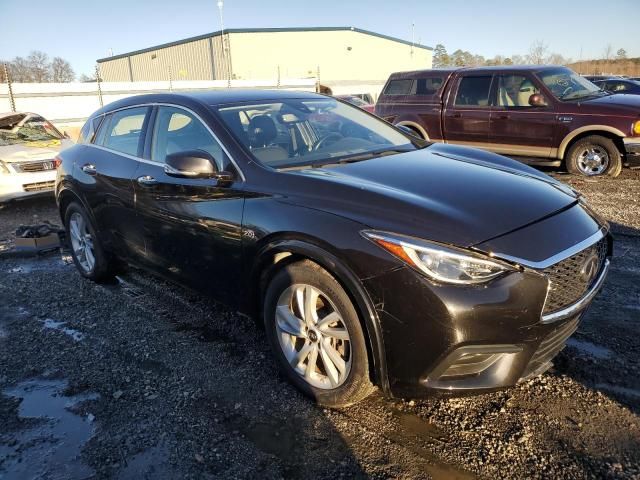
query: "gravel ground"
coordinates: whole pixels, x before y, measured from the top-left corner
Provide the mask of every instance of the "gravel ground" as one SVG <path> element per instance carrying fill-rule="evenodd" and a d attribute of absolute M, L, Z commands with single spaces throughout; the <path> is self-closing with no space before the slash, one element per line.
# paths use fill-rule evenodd
<path fill-rule="evenodd" d="M 21 223 L 60 222 L 50 197 L 0 207 L 0 473 L 0 479 L 19 478 L 341 478 L 640 478 L 640 229 L 640 172 L 625 171 L 620 179 L 590 181 L 561 174 L 557 177 L 582 191 L 596 210 L 614 223 L 617 240 L 612 269 L 605 287 L 551 372 L 506 391 L 470 398 L 409 401 L 384 399 L 377 393 L 358 406 L 332 411 L 315 407 L 279 376 L 262 333 L 252 321 L 202 297 L 131 269 L 111 285 L 96 285 L 78 276 L 67 255 L 53 254 L 26 258 L 10 252 L 12 230 Z"/>

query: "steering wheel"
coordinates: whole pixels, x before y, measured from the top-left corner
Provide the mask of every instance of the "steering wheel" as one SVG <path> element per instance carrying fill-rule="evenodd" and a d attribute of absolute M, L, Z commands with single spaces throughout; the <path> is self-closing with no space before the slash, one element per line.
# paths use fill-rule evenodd
<path fill-rule="evenodd" d="M 563 91 L 561 95 L 561 98 L 565 96 L 573 90 L 573 86 L 567 86 Z"/>
<path fill-rule="evenodd" d="M 318 140 L 313 147 L 313 150 L 316 151 L 323 147 L 330 139 L 334 139 L 334 143 L 344 138 L 341 134 L 334 132 L 332 132 Z"/>

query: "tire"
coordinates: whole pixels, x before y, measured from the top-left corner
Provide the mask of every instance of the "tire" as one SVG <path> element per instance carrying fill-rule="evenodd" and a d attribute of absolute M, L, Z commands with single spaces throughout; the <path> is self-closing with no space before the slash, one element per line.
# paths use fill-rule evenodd
<path fill-rule="evenodd" d="M 369 362 L 363 329 L 351 299 L 333 276 L 313 262 L 306 260 L 286 265 L 273 276 L 264 296 L 264 320 L 267 337 L 280 369 L 297 388 L 321 405 L 334 408 L 344 407 L 357 403 L 369 395 L 374 389 L 369 377 Z M 304 321 L 306 317 L 312 318 L 309 324 Z"/>
<path fill-rule="evenodd" d="M 594 176 L 605 175 L 611 177 L 616 177 L 621 173 L 622 167 L 622 158 L 621 154 L 613 140 L 599 135 L 593 135 L 583 138 L 577 141 L 571 146 L 566 155 L 565 159 L 567 170 L 573 174 L 587 176 Z"/>
<path fill-rule="evenodd" d="M 80 274 L 89 279 L 99 283 L 109 280 L 113 278 L 113 272 L 112 265 L 105 253 L 95 229 L 88 215 L 82 206 L 75 202 L 71 202 L 67 208 L 64 215 L 66 232 L 73 260 Z"/>

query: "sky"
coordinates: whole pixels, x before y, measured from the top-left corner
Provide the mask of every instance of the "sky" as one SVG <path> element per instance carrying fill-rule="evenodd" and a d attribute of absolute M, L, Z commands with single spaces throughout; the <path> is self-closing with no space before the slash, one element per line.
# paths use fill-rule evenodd
<path fill-rule="evenodd" d="M 433 47 L 441 42 L 449 52 L 461 49 L 490 58 L 498 55 L 526 54 L 533 41 L 542 40 L 552 51 L 574 59 L 601 58 L 608 43 L 614 52 L 623 47 L 629 57 L 640 56 L 640 0 L 582 0 L 578 1 L 542 0 L 527 2 L 511 0 L 439 0 L 349 0 L 224 0 L 224 28 L 351 26 L 412 41 L 412 23 L 415 41 Z M 17 56 L 26 56 L 32 50 L 42 50 L 51 57 L 59 56 L 68 60 L 78 75 L 93 72 L 96 59 L 155 45 L 220 30 L 220 21 L 217 0 L 110 0 L 106 1 L 74 0 L 0 0 L 0 60 L 9 60 Z"/>

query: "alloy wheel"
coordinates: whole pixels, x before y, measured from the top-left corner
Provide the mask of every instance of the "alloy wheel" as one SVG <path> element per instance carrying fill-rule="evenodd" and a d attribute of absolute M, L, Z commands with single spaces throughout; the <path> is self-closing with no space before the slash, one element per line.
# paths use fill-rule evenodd
<path fill-rule="evenodd" d="M 599 175 L 605 172 L 609 164 L 609 156 L 606 150 L 599 146 L 591 146 L 584 149 L 578 156 L 577 163 L 580 170 L 583 174 L 590 176 Z"/>
<path fill-rule="evenodd" d="M 69 229 L 72 248 L 75 256 L 82 269 L 87 273 L 91 272 L 95 265 L 95 257 L 93 240 L 88 228 L 87 223 L 82 215 L 78 212 L 74 212 L 71 216 L 69 222 Z"/>
<path fill-rule="evenodd" d="M 344 321 L 327 294 L 315 287 L 305 284 L 295 284 L 288 287 L 280 296 L 276 307 L 275 324 L 281 349 L 291 367 L 308 383 L 314 387 L 324 389 L 334 389 L 343 384 L 348 377 L 351 367 L 351 343 L 349 334 Z"/>

